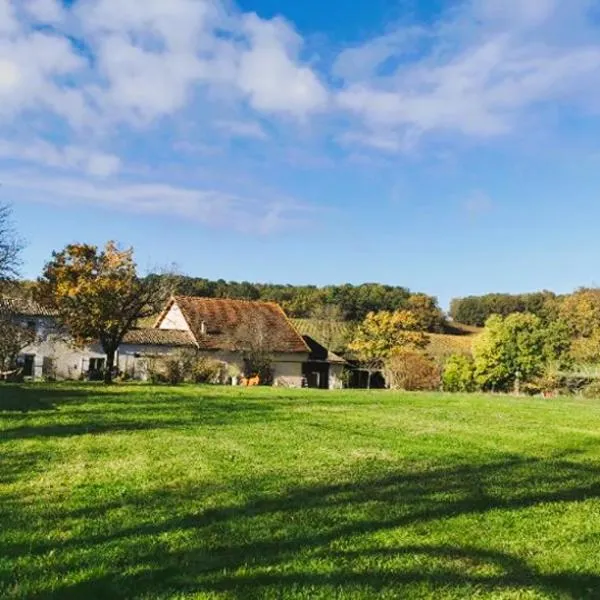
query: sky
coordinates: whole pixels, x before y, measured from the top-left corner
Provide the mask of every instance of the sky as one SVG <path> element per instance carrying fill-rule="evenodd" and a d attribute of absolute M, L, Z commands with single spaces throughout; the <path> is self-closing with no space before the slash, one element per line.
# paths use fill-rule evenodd
<path fill-rule="evenodd" d="M 190 275 L 215 279 L 318 284 L 377 282 L 403 286 L 437 296 L 444 307 L 452 297 L 497 291 L 524 292 L 547 288 L 559 292 L 598 283 L 600 195 L 600 7 L 594 0 L 303 0 L 17 0 L 0 0 L 0 201 L 12 203 L 16 226 L 27 242 L 23 276 L 36 278 L 52 251 L 73 242 L 103 244 L 109 239 L 134 248 L 141 271 L 171 267 Z"/>

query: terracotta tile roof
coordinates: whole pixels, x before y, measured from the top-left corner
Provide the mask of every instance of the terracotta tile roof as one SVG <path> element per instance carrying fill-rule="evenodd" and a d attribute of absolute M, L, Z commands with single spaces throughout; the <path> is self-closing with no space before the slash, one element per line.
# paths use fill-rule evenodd
<path fill-rule="evenodd" d="M 273 303 L 243 300 L 189 297 L 178 296 L 171 300 L 179 306 L 201 349 L 212 350 L 242 350 L 252 347 L 253 340 L 258 335 L 263 335 L 265 348 L 270 352 L 293 353 L 308 353 L 309 349 L 300 335 L 287 318 L 281 307 Z"/>
<path fill-rule="evenodd" d="M 140 328 L 129 331 L 124 337 L 122 344 L 139 345 L 167 346 L 188 347 L 195 347 L 196 345 L 190 333 L 186 331 L 163 329 Z"/>
<path fill-rule="evenodd" d="M 31 317 L 51 317 L 56 316 L 57 312 L 53 309 L 28 299 L 4 297 L 5 298 L 0 298 L 0 311 L 6 311 L 20 316 Z"/>

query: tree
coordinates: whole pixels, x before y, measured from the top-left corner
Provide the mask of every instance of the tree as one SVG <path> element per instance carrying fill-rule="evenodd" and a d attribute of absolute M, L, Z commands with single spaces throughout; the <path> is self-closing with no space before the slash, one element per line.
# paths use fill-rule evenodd
<path fill-rule="evenodd" d="M 17 359 L 22 350 L 34 342 L 36 338 L 36 334 L 35 330 L 30 328 L 18 318 L 15 301 L 11 299 L 2 299 L 0 302 L 0 373 L 16 369 L 17 363 Z"/>
<path fill-rule="evenodd" d="M 52 258 L 46 265 L 39 281 L 39 298 L 57 310 L 59 320 L 78 344 L 99 342 L 107 356 L 107 363 L 104 378 L 105 383 L 111 383 L 116 352 L 125 334 L 135 326 L 138 320 L 156 314 L 165 301 L 167 294 L 160 277 L 142 278 L 138 276 L 132 249 L 120 250 L 114 242 L 108 242 L 102 251 L 93 245 L 81 244 L 70 244 L 63 251 L 53 253 Z"/>
<path fill-rule="evenodd" d="M 434 332 L 438 332 L 442 331 L 445 320 L 435 298 L 421 293 L 410 295 L 406 304 L 406 309 L 412 313 L 416 320 L 416 329 L 423 331 Z"/>
<path fill-rule="evenodd" d="M 542 374 L 545 368 L 550 362 L 563 360 L 565 344 L 552 336 L 559 336 L 559 331 L 548 332 L 539 317 L 528 313 L 515 313 L 504 318 L 496 314 L 488 319 L 484 332 L 474 341 L 474 351 L 475 375 L 478 384 L 485 390 L 508 391 L 513 387 L 517 379 L 525 383 Z"/>
<path fill-rule="evenodd" d="M 244 376 L 248 378 L 258 376 L 261 385 L 269 385 L 273 383 L 273 345 L 269 334 L 267 322 L 259 315 L 255 315 L 247 316 L 245 322 L 238 327 L 236 333 L 236 350 L 240 352 L 243 358 L 244 368 Z"/>
<path fill-rule="evenodd" d="M 448 358 L 444 366 L 442 378 L 444 390 L 450 392 L 471 392 L 475 390 L 474 366 L 472 357 L 464 354 L 454 354 Z"/>
<path fill-rule="evenodd" d="M 439 389 L 440 383 L 440 368 L 433 359 L 424 353 L 419 351 L 403 349 L 399 349 L 392 352 L 390 356 L 385 362 L 385 376 L 389 387 L 393 389 L 400 389 L 408 391 L 422 391 L 435 390 Z"/>
<path fill-rule="evenodd" d="M 581 288 L 574 293 L 564 298 L 560 304 L 559 313 L 560 317 L 569 327 L 574 337 L 592 337 L 600 328 L 600 289 Z"/>
<path fill-rule="evenodd" d="M 536 315 L 546 322 L 553 318 L 556 295 L 548 291 L 543 291 L 527 294 L 506 294 L 496 293 L 479 296 L 471 296 L 452 300 L 450 307 L 450 315 L 453 320 L 464 324 L 476 326 L 483 326 L 488 318 L 494 314 L 505 316 L 514 313 L 521 313 L 528 312 Z"/>
<path fill-rule="evenodd" d="M 10 291 L 12 293 L 20 291 L 15 280 L 18 276 L 21 263 L 21 253 L 23 249 L 23 244 L 16 233 L 12 220 L 11 208 L 6 204 L 0 204 L 0 371 L 15 369 L 17 358 L 21 351 L 35 340 L 35 332 L 19 320 L 16 308 L 15 299 L 6 297 L 6 293 Z"/>
<path fill-rule="evenodd" d="M 369 313 L 363 322 L 358 327 L 354 339 L 349 345 L 349 349 L 356 354 L 368 370 L 368 386 L 369 388 L 372 373 L 382 368 L 386 359 L 397 349 L 422 349 L 428 344 L 429 340 L 422 332 L 414 331 L 418 324 L 417 320 L 411 312 L 406 310 L 399 310 L 394 312 L 385 311 Z"/>
<path fill-rule="evenodd" d="M 17 235 L 14 228 L 11 217 L 12 215 L 10 206 L 4 204 L 0 204 L 0 292 L 6 283 L 15 279 L 18 275 L 19 269 L 21 262 L 21 253 L 23 249 L 23 244 Z"/>

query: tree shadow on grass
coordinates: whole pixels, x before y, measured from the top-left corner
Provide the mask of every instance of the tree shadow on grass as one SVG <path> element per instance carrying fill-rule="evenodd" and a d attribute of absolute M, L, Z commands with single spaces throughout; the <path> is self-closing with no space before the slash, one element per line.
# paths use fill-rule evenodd
<path fill-rule="evenodd" d="M 556 567 L 552 573 L 539 571 L 522 556 L 504 550 L 503 539 L 475 542 L 467 535 L 462 538 L 451 519 L 475 517 L 482 528 L 491 510 L 496 520 L 503 511 L 518 511 L 527 520 L 527 510 L 551 503 L 574 503 L 600 499 L 600 469 L 559 455 L 549 460 L 511 457 L 489 464 L 395 472 L 388 475 L 332 484 L 300 487 L 277 495 L 258 496 L 238 505 L 181 514 L 181 506 L 189 506 L 192 497 L 177 492 L 145 498 L 141 520 L 99 535 L 81 535 L 54 545 L 31 543 L 29 553 L 44 554 L 51 549 L 72 557 L 79 552 L 80 568 L 93 566 L 93 561 L 119 548 L 119 558 L 107 565 L 108 572 L 77 583 L 65 583 L 37 597 L 78 598 L 168 597 L 204 593 L 225 593 L 230 597 L 242 598 L 301 596 L 338 597 L 347 593 L 373 598 L 384 591 L 426 590 L 430 596 L 469 597 L 483 591 L 491 595 L 510 590 L 532 591 L 551 598 L 600 598 L 600 560 L 597 573 L 582 573 Z M 441 544 L 427 538 L 432 527 L 447 527 L 458 542 Z M 408 528 L 424 542 L 399 544 L 403 536 L 385 537 Z M 102 519 L 111 505 L 91 507 L 89 518 Z M 153 513 L 168 514 L 171 508 L 176 517 L 156 520 Z M 169 545 L 168 536 L 188 540 L 185 544 Z M 24 549 L 5 547 L 7 555 L 18 555 Z M 570 541 L 555 539 L 552 544 Z"/>
<path fill-rule="evenodd" d="M 15 423 L 14 427 L 5 427 L 0 432 L 0 440 L 4 441 L 35 438 L 66 437 L 81 435 L 132 432 L 156 429 L 187 429 L 206 426 L 213 427 L 264 422 L 276 418 L 280 421 L 286 418 L 284 407 L 254 398 L 229 398 L 209 388 L 198 388 L 194 394 L 178 394 L 169 389 L 151 388 L 151 394 L 142 385 L 138 396 L 135 388 L 98 388 L 94 386 L 82 386 L 78 387 L 57 385 L 56 387 L 7 386 L 0 391 L 0 422 L 6 424 Z M 37 411 L 54 411 L 45 418 L 37 418 L 46 414 Z M 34 421 L 29 420 L 27 413 L 32 412 L 36 417 Z"/>

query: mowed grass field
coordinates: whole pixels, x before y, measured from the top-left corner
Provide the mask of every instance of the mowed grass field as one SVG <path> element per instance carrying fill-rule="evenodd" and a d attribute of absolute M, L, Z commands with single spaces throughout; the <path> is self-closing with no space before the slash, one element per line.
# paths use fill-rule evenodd
<path fill-rule="evenodd" d="M 117 598 L 405 598 L 466 599 L 600 598 L 600 402 L 580 399 L 551 400 L 379 392 L 132 386 L 57 385 L 5 386 L 0 387 L 0 598 L 112 599 Z"/>

